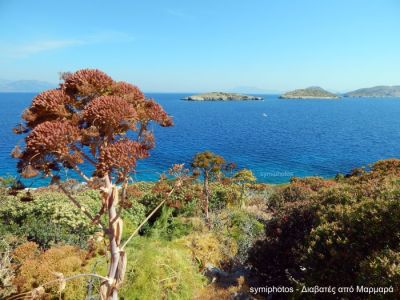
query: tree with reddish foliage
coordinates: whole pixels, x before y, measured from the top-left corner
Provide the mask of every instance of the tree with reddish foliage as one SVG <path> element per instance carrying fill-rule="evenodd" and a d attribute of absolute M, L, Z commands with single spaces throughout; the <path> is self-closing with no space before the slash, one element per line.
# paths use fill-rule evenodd
<path fill-rule="evenodd" d="M 204 206 L 204 211 L 206 216 L 206 220 L 209 221 L 209 200 L 210 196 L 209 183 L 210 178 L 214 175 L 217 175 L 223 168 L 225 164 L 225 161 L 223 157 L 209 151 L 205 151 L 196 154 L 193 159 L 191 165 L 196 172 L 200 171 L 203 178 L 203 191 L 205 199 Z"/>
<path fill-rule="evenodd" d="M 135 171 L 137 160 L 149 157 L 149 152 L 154 146 L 154 137 L 148 126 L 152 121 L 164 127 L 172 125 L 172 120 L 158 103 L 150 99 L 146 99 L 143 93 L 134 85 L 124 82 L 116 82 L 108 75 L 98 70 L 85 69 L 72 73 L 63 73 L 62 82 L 57 89 L 49 90 L 41 93 L 34 98 L 31 105 L 23 114 L 24 123 L 13 129 L 17 133 L 27 133 L 24 148 L 15 147 L 12 154 L 19 159 L 18 170 L 22 176 L 27 178 L 38 176 L 50 177 L 53 183 L 58 184 L 76 206 L 95 224 L 102 228 L 109 241 L 109 267 L 107 277 L 99 276 L 103 279 L 100 289 L 101 300 L 118 299 L 118 290 L 123 280 L 127 258 L 121 240 L 123 225 L 120 213 L 124 199 L 119 200 L 119 195 L 126 195 L 127 182 L 131 173 Z M 64 169 L 74 170 L 89 186 L 100 190 L 102 194 L 102 207 L 96 215 L 86 210 L 60 183 L 59 172 Z M 93 165 L 94 173 L 87 176 L 80 167 L 83 163 Z M 105 214 L 108 223 L 103 225 L 99 218 Z"/>

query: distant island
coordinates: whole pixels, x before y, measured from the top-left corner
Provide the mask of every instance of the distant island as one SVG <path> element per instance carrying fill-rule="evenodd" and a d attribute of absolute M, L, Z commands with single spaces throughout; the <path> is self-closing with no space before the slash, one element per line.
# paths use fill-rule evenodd
<path fill-rule="evenodd" d="M 256 100 L 263 100 L 263 97 L 248 95 L 247 95 L 236 93 L 216 92 L 212 92 L 210 93 L 206 93 L 189 96 L 182 98 L 182 100 L 193 101 L 237 101 Z"/>
<path fill-rule="evenodd" d="M 295 90 L 285 93 L 279 97 L 282 99 L 337 99 L 341 98 L 337 95 L 333 93 L 327 91 L 319 87 L 308 87 L 310 88 L 300 89 Z"/>
<path fill-rule="evenodd" d="M 377 86 L 369 88 L 364 88 L 360 89 L 344 94 L 344 97 L 400 97 L 400 86 Z"/>
<path fill-rule="evenodd" d="M 43 81 L 33 80 L 14 80 L 16 81 L 10 80 L 0 79 L 0 92 L 40 92 L 49 89 L 54 88 L 57 86 L 56 84 Z"/>

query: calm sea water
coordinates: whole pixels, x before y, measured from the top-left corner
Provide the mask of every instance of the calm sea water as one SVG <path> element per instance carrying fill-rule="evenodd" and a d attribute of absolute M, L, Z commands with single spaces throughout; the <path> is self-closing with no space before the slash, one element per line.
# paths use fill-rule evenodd
<path fill-rule="evenodd" d="M 235 162 L 239 167 L 252 169 L 260 182 L 278 183 L 287 181 L 293 176 L 305 176 L 314 175 L 331 177 L 339 173 L 347 173 L 353 168 L 365 165 L 381 159 L 400 156 L 400 99 L 345 99 L 337 101 L 317 100 L 281 100 L 275 95 L 266 95 L 264 101 L 228 102 L 189 102 L 180 100 L 185 94 L 147 94 L 162 104 L 167 112 L 174 116 L 175 126 L 170 128 L 154 128 L 157 144 L 151 157 L 139 163 L 136 178 L 140 180 L 153 180 L 175 163 L 189 163 L 195 152 L 210 150 L 223 156 L 228 161 Z M 14 93 L 0 93 L 0 176 L 15 175 L 15 160 L 10 158 L 10 151 L 21 138 L 13 134 L 11 129 L 17 123 L 24 108 L 28 106 L 34 94 Z M 35 180 L 34 186 L 44 184 L 44 180 Z"/>

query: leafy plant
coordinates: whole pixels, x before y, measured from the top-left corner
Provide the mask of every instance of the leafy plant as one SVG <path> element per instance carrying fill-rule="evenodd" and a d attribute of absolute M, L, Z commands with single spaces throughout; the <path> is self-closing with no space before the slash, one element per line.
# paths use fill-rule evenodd
<path fill-rule="evenodd" d="M 37 192 L 31 192 L 31 201 L 22 203 L 21 198 L 26 197 L 23 193 L 18 196 L 9 196 L 3 199 L 3 204 L 0 208 L 0 216 L 1 222 L 0 226 L 3 230 L 26 238 L 37 243 L 42 248 L 48 248 L 54 244 L 61 243 L 77 245 L 85 248 L 88 239 L 97 229 L 86 221 L 86 217 L 82 211 L 71 205 L 66 195 L 56 192 L 39 191 Z M 100 195 L 92 191 L 86 191 L 76 195 L 82 206 L 93 212 L 99 210 L 99 203 Z"/>
<path fill-rule="evenodd" d="M 190 254 L 189 250 L 182 246 L 175 243 L 161 240 L 157 240 L 140 237 L 135 240 L 133 244 L 127 248 L 128 254 L 133 258 L 129 263 L 127 267 L 127 278 L 129 285 L 124 286 L 121 292 L 121 298 L 126 300 L 131 299 L 151 300 L 156 298 L 163 299 L 193 299 L 194 293 L 204 285 L 205 281 L 203 277 L 199 272 Z"/>

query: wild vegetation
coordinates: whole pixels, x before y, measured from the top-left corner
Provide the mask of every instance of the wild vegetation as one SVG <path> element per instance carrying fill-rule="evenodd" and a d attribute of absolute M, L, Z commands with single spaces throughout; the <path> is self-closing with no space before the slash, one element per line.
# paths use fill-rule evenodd
<path fill-rule="evenodd" d="M 158 182 L 139 182 L 128 185 L 126 198 L 130 206 L 123 213 L 126 227 L 132 232 L 154 209 L 165 196 L 165 190 L 171 190 L 184 172 L 187 179 L 178 192 L 173 193 L 140 230 L 126 249 L 128 256 L 126 276 L 120 290 L 120 299 L 229 299 L 240 296 L 266 298 L 266 294 L 251 295 L 250 286 L 291 286 L 299 291 L 305 286 L 377 286 L 393 287 L 393 294 L 375 294 L 373 298 L 394 299 L 399 298 L 400 258 L 400 218 L 400 160 L 393 159 L 377 162 L 370 167 L 357 169 L 346 175 L 339 175 L 332 179 L 323 179 L 318 177 L 294 178 L 287 184 L 274 186 L 256 183 L 248 178 L 250 171 L 225 172 L 210 179 L 209 222 L 205 220 L 203 183 L 181 165 L 172 167 Z M 35 291 L 43 299 L 61 298 L 68 299 L 98 299 L 100 279 L 79 277 L 79 274 L 107 273 L 108 242 L 96 226 L 87 226 L 84 215 L 71 205 L 59 186 L 21 192 L 17 195 L 9 195 L 10 190 L 5 184 L 2 189 L 1 224 L 2 247 L 1 282 L 2 297 Z M 100 208 L 100 194 L 86 185 L 70 192 L 93 212 Z M 369 298 L 369 294 L 345 293 L 333 295 L 324 294 L 325 298 Z M 275 294 L 274 298 L 288 298 L 286 294 Z M 42 221 L 48 219 L 55 220 L 42 227 Z M 292 297 L 304 299 L 303 295 L 298 292 Z M 31 201 L 25 202 L 27 193 L 31 194 Z M 60 279 L 77 277 L 66 282 Z M 122 239 L 126 240 L 130 234 L 124 234 Z M 43 208 L 48 203 L 48 209 Z"/>
<path fill-rule="evenodd" d="M 374 294 L 373 298 L 396 299 L 400 297 L 400 160 L 391 158 L 328 180 L 319 177 L 293 178 L 288 184 L 272 185 L 258 183 L 250 169 L 240 169 L 217 154 L 207 151 L 195 154 L 188 168 L 183 164 L 172 165 L 156 182 L 130 182 L 130 174 L 134 172 L 137 160 L 149 156 L 155 140 L 147 125 L 153 121 L 163 126 L 172 126 L 172 120 L 155 101 L 145 98 L 135 86 L 114 81 L 99 70 L 84 70 L 64 75 L 60 87 L 38 95 L 24 114 L 25 123 L 16 128 L 15 132 L 26 134 L 24 147 L 13 149 L 13 156 L 19 159 L 18 169 L 23 177 L 43 176 L 53 178 L 50 186 L 27 190 L 17 178 L 0 179 L 0 299 L 28 299 L 264 299 L 272 296 L 262 292 L 251 294 L 251 287 L 282 286 L 294 288 L 293 294 L 275 293 L 273 299 L 285 298 L 304 299 L 309 295 L 301 294 L 302 288 L 313 286 L 349 287 L 354 286 L 391 287 L 393 292 L 386 294 Z M 324 299 L 361 299 L 372 297 L 367 292 L 323 294 Z M 61 169 L 72 169 L 83 181 L 61 180 Z M 80 167 L 84 162 L 92 166 L 93 173 L 87 176 Z"/>
<path fill-rule="evenodd" d="M 158 182 L 140 182 L 128 185 L 126 191 L 127 207 L 122 214 L 128 232 L 132 232 L 159 204 L 161 199 L 165 199 L 165 192 L 177 186 L 177 181 L 184 176 L 188 177 L 182 186 L 169 196 L 160 209 L 156 211 L 126 248 L 127 254 L 132 257 L 127 263 L 125 284 L 121 286 L 120 295 L 121 299 L 154 299 L 155 295 L 160 295 L 160 299 L 191 299 L 199 297 L 208 284 L 208 279 L 203 275 L 212 268 L 229 270 L 233 266 L 243 265 L 247 259 L 247 251 L 254 241 L 262 237 L 264 230 L 263 219 L 246 209 L 240 209 L 241 197 L 248 197 L 249 193 L 263 194 L 269 187 L 265 185 L 254 184 L 246 187 L 244 193 L 242 185 L 223 175 L 210 179 L 209 193 L 210 209 L 208 223 L 204 209 L 203 184 L 181 165 L 176 165 L 163 175 Z M 108 243 L 98 226 L 88 225 L 82 212 L 73 206 L 69 205 L 68 198 L 62 190 L 66 190 L 92 213 L 101 208 L 101 194 L 85 184 L 71 190 L 72 183 L 64 183 L 61 189 L 59 185 L 28 191 L 24 190 L 15 195 L 8 194 L 13 190 L 6 185 L 2 187 L 1 230 L 3 244 L 7 245 L 9 261 L 4 267 L 9 273 L 8 286 L 4 288 L 8 295 L 37 294 L 45 300 L 60 296 L 64 299 L 98 299 L 101 279 L 80 277 L 80 274 L 107 273 Z M 129 237 L 128 233 L 121 237 L 125 242 Z M 43 220 L 54 220 L 43 224 Z M 29 202 L 25 201 L 29 193 Z M 233 280 L 234 287 L 237 282 Z"/>
<path fill-rule="evenodd" d="M 346 176 L 339 175 L 330 181 L 319 178 L 293 178 L 289 185 L 279 187 L 269 201 L 270 208 L 274 211 L 274 216 L 266 225 L 265 238 L 257 242 L 250 251 L 249 262 L 266 284 L 289 285 L 297 287 L 301 290 L 301 286 L 339 286 L 352 287 L 359 286 L 392 287 L 394 294 L 376 294 L 372 298 L 399 299 L 400 251 L 399 229 L 400 197 L 400 160 L 392 159 L 373 164 L 369 169 L 363 168 L 357 169 Z M 348 298 L 368 298 L 372 295 L 354 294 L 339 295 Z M 334 299 L 338 296 L 329 295 Z"/>

